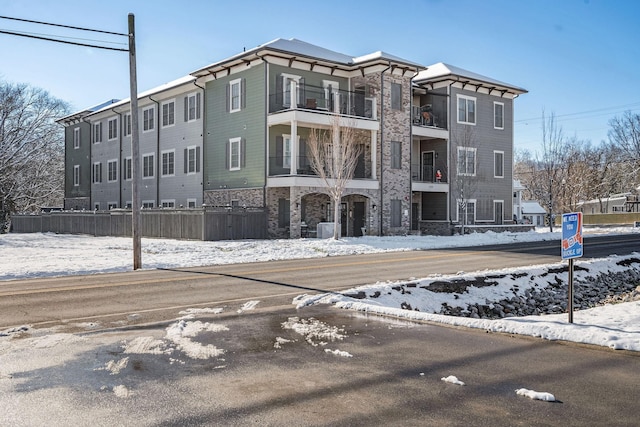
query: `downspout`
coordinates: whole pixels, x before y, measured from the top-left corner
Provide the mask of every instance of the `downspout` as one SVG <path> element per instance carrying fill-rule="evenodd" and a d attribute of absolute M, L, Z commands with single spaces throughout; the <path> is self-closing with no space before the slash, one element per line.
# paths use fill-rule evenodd
<path fill-rule="evenodd" d="M 409 148 L 409 199 L 410 203 L 409 210 L 409 231 L 412 232 L 413 216 L 413 193 L 412 189 L 413 183 L 412 165 L 413 153 L 413 131 L 412 133 L 413 125 L 413 79 L 420 73 L 416 67 L 416 71 L 410 82 L 410 92 L 409 127 L 409 139 L 410 143 Z"/>
<path fill-rule="evenodd" d="M 89 170 L 89 209 L 93 210 L 92 206 L 93 200 L 93 171 L 92 154 L 93 136 L 94 138 L 92 124 L 90 120 L 84 117 L 80 120 L 83 122 L 89 124 L 89 162 L 88 166 Z"/>
<path fill-rule="evenodd" d="M 390 69 L 391 69 L 391 63 L 390 61 L 388 67 L 381 72 L 381 88 L 380 111 L 380 126 L 381 130 L 380 143 L 380 178 L 379 223 L 379 236 L 383 236 L 383 229 L 384 207 L 383 201 L 384 187 L 384 167 L 383 156 L 384 148 L 383 150 L 384 140 L 384 73 Z"/>
<path fill-rule="evenodd" d="M 257 55 L 264 63 L 264 76 L 265 86 L 264 90 L 265 98 L 265 116 L 264 124 L 265 146 L 265 164 L 264 173 L 263 196 L 263 207 L 267 208 L 267 184 L 268 180 L 269 158 L 269 132 L 268 128 L 267 119 L 269 112 L 269 79 L 268 69 L 269 63 L 264 57 Z M 268 230 L 268 219 L 269 215 L 267 215 L 267 228 Z"/>
<path fill-rule="evenodd" d="M 150 96 L 147 97 L 156 104 L 156 121 L 157 125 L 156 140 L 156 178 L 156 201 L 155 203 L 156 207 L 160 207 L 160 175 L 162 162 L 160 150 L 160 130 L 161 126 L 160 121 L 160 106 L 159 102 L 155 100 Z"/>
<path fill-rule="evenodd" d="M 202 204 L 204 204 L 204 184 L 205 180 L 204 179 L 205 169 L 204 164 L 205 166 L 205 146 L 206 148 L 205 139 L 205 133 L 206 129 L 205 125 L 206 121 L 206 101 L 205 99 L 206 95 L 206 91 L 204 86 L 200 86 L 197 82 L 197 78 L 193 82 L 194 85 L 202 90 L 202 142 L 202 184 L 201 182 L 202 190 Z"/>
<path fill-rule="evenodd" d="M 121 172 L 123 171 L 122 154 L 123 126 L 122 113 L 117 112 L 114 108 L 110 108 L 114 113 L 118 115 L 119 119 L 118 140 L 119 147 L 118 162 L 118 167 L 117 176 L 119 177 L 118 181 L 119 195 L 118 205 L 121 209 L 123 207 L 122 204 L 123 196 L 122 198 L 123 181 Z"/>

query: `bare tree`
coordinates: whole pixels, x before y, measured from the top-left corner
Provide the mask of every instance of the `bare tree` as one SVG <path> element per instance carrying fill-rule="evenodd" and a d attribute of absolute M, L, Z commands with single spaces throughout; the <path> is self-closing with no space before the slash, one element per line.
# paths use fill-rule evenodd
<path fill-rule="evenodd" d="M 608 133 L 609 142 L 617 146 L 640 165 L 640 114 L 635 114 L 628 111 L 621 117 L 615 117 L 609 121 L 610 129 Z"/>
<path fill-rule="evenodd" d="M 34 211 L 45 205 L 61 204 L 64 193 L 64 130 L 53 121 L 67 114 L 69 110 L 66 103 L 51 96 L 46 91 L 23 84 L 12 84 L 0 81 L 0 233 L 5 231 L 11 214 L 17 212 Z"/>
<path fill-rule="evenodd" d="M 353 178 L 359 157 L 361 153 L 361 143 L 364 139 L 363 133 L 355 128 L 352 123 L 341 124 L 341 118 L 337 115 L 332 115 L 329 129 L 312 129 L 309 136 L 307 143 L 311 166 L 314 171 L 323 181 L 327 192 L 334 202 L 334 239 L 338 239 L 340 235 L 341 225 L 340 204 L 344 191 L 349 180 Z"/>
<path fill-rule="evenodd" d="M 454 182 L 453 194 L 457 202 L 458 213 L 461 213 L 461 234 L 465 234 L 465 227 L 468 222 L 468 218 L 469 200 L 472 199 L 477 190 L 480 177 L 477 176 L 477 158 L 475 134 L 471 126 L 466 126 L 459 131 L 452 134 L 453 152 L 453 164 L 456 165 L 456 170 Z"/>

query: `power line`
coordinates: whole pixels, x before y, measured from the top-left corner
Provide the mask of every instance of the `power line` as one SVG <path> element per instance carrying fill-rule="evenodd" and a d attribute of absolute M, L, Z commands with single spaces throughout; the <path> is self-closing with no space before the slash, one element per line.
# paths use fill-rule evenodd
<path fill-rule="evenodd" d="M 60 43 L 93 48 L 109 50 L 115 51 L 128 52 L 128 49 L 103 46 L 67 41 L 48 37 L 44 37 L 16 32 L 0 30 L 0 34 L 5 34 L 12 35 L 41 40 L 56 42 Z"/>
<path fill-rule="evenodd" d="M 50 23 L 39 21 L 25 19 L 5 16 L 0 16 L 0 19 L 4 19 L 22 22 L 32 23 L 41 25 L 45 25 L 70 29 L 100 33 L 120 36 L 129 37 L 129 35 L 127 34 L 101 30 L 66 25 Z"/>
<path fill-rule="evenodd" d="M 559 118 L 564 117 L 563 121 L 564 120 L 573 120 L 571 119 L 566 119 L 566 117 L 573 116 L 588 114 L 598 113 L 607 111 L 612 110 L 616 110 L 623 109 L 623 111 L 629 107 L 640 106 L 640 102 L 635 103 L 627 104 L 618 106 L 608 107 L 580 112 L 563 114 L 559 115 L 554 115 L 554 118 Z M 542 117 L 535 117 L 537 118 L 520 119 L 513 122 L 518 123 L 522 122 L 542 120 Z M 580 119 L 580 117 L 576 117 L 572 119 Z"/>
<path fill-rule="evenodd" d="M 104 40 L 90 39 L 77 37 L 65 36 L 55 34 L 37 33 L 22 31 L 17 32 L 17 33 L 26 35 L 30 35 L 48 37 L 55 37 L 59 39 L 79 40 L 93 42 L 110 44 L 119 45 L 127 45 L 127 43 Z M 11 30 L 5 29 L 0 29 L 0 31 L 9 31 Z"/>

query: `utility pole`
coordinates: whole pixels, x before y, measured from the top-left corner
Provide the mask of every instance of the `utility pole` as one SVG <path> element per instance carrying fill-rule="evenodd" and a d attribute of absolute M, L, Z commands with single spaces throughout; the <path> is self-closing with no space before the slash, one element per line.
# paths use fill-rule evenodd
<path fill-rule="evenodd" d="M 137 92 L 136 55 L 135 44 L 135 16 L 130 12 L 128 19 L 129 53 L 130 83 L 130 93 L 131 125 L 132 129 L 131 136 L 132 160 L 132 224 L 133 246 L 133 269 L 136 270 L 142 267 L 141 258 L 141 208 L 139 192 L 140 168 L 139 145 L 138 107 Z"/>

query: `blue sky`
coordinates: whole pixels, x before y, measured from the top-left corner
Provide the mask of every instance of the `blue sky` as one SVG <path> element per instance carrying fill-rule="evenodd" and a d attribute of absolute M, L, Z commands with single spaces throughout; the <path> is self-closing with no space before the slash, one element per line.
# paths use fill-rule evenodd
<path fill-rule="evenodd" d="M 135 13 L 138 56 L 138 90 L 143 91 L 175 79 L 206 65 L 277 38 L 296 38 L 349 55 L 358 56 L 381 50 L 427 66 L 441 61 L 525 88 L 530 92 L 516 99 L 514 140 L 516 149 L 539 151 L 542 112 L 555 114 L 566 135 L 597 144 L 607 137 L 608 120 L 628 110 L 640 113 L 640 24 L 640 2 L 633 0 L 488 0 L 322 1 L 303 1 L 193 0 L 189 2 L 126 0 L 0 0 L 0 15 L 127 33 L 127 13 Z M 48 90 L 52 95 L 70 102 L 75 111 L 114 98 L 127 98 L 129 91 L 127 54 L 59 44 L 0 34 L 0 78 L 12 82 L 26 83 Z M 0 30 L 21 31 L 49 34 L 70 34 L 57 28 L 36 26 L 0 19 Z M 108 37 L 100 34 L 72 33 L 75 37 L 126 42 L 126 38 Z"/>

